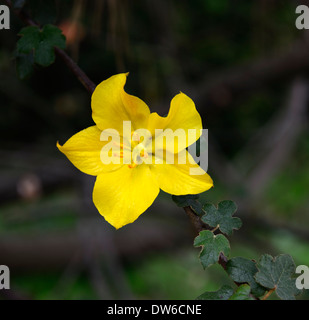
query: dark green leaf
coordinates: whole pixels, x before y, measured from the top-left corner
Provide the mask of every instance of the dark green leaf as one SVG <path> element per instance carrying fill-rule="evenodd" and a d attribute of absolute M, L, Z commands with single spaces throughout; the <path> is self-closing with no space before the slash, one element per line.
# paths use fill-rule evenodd
<path fill-rule="evenodd" d="M 46 67 L 54 63 L 55 59 L 55 55 L 53 47 L 49 46 L 48 42 L 44 40 L 42 40 L 37 47 L 35 53 L 35 62 L 40 65 Z"/>
<path fill-rule="evenodd" d="M 276 293 L 281 299 L 286 300 L 295 300 L 295 295 L 298 295 L 301 291 L 296 288 L 295 281 L 293 277 L 295 273 L 295 264 L 291 256 L 286 254 L 277 256 L 274 259 L 271 255 L 265 254 L 260 259 L 257 264 L 258 272 L 255 276 L 256 281 L 263 286 L 269 289 L 275 289 Z"/>
<path fill-rule="evenodd" d="M 219 226 L 219 228 L 224 234 L 231 235 L 234 229 L 239 229 L 242 225 L 241 219 L 231 216 L 236 212 L 237 208 L 236 204 L 232 201 L 223 201 L 218 204 L 218 209 L 213 205 L 208 203 L 203 206 L 203 210 L 207 213 L 202 217 L 202 221 L 212 227 L 216 227 Z"/>
<path fill-rule="evenodd" d="M 199 257 L 204 269 L 215 263 L 219 260 L 219 256 L 221 252 L 228 256 L 230 251 L 230 247 L 229 242 L 222 234 L 214 235 L 210 230 L 204 230 L 200 232 L 199 236 L 196 237 L 194 241 L 194 246 L 197 247 L 202 246 L 202 249 L 200 253 Z"/>
<path fill-rule="evenodd" d="M 232 295 L 234 291 L 230 286 L 224 285 L 218 291 L 214 292 L 206 292 L 201 295 L 196 299 L 198 300 L 228 300 Z"/>
<path fill-rule="evenodd" d="M 242 283 L 247 283 L 251 286 L 252 294 L 257 297 L 262 296 L 266 290 L 266 289 L 258 284 L 255 280 L 254 276 L 258 271 L 257 266 L 256 268 L 256 263 L 251 260 L 240 257 L 235 257 L 228 261 L 226 266 L 226 270 L 229 275 L 235 282 Z"/>
<path fill-rule="evenodd" d="M 44 39 L 49 42 L 49 45 L 58 47 L 62 49 L 64 49 L 66 46 L 65 38 L 61 30 L 57 27 L 53 25 L 45 25 L 43 28 L 42 33 L 43 31 L 43 39 Z"/>
<path fill-rule="evenodd" d="M 35 62 L 43 66 L 48 66 L 54 62 L 55 58 L 54 47 L 58 47 L 64 49 L 65 47 L 65 38 L 62 34 L 61 30 L 55 26 L 49 25 L 45 25 L 41 33 L 41 37 L 40 42 L 36 48 L 35 55 Z"/>
<path fill-rule="evenodd" d="M 229 299 L 230 300 L 254 300 L 254 298 L 250 297 L 250 293 L 251 289 L 249 285 L 246 284 L 242 284 L 244 285 L 239 286 L 235 292 Z"/>
<path fill-rule="evenodd" d="M 21 37 L 17 43 L 17 54 L 33 52 L 34 56 L 34 62 L 42 66 L 48 66 L 54 62 L 55 58 L 54 47 L 65 48 L 65 38 L 62 33 L 60 29 L 54 26 L 50 25 L 45 25 L 41 31 L 38 27 L 33 26 L 27 27 L 22 29 L 20 33 Z"/>
<path fill-rule="evenodd" d="M 24 79 L 31 75 L 31 74 L 33 70 L 33 64 L 34 60 L 33 55 L 31 52 L 27 54 L 21 54 L 16 57 L 16 67 L 18 75 L 20 79 Z"/>
<path fill-rule="evenodd" d="M 185 207 L 190 205 L 191 201 L 196 201 L 199 197 L 199 195 L 185 195 L 177 196 L 173 195 L 172 198 L 175 203 L 180 207 Z"/>
<path fill-rule="evenodd" d="M 197 200 L 199 197 L 199 195 L 189 195 L 177 196 L 173 195 L 172 198 L 175 203 L 180 207 L 191 207 L 194 212 L 199 215 L 203 214 L 205 212 L 203 212 L 201 203 L 198 201 Z"/>
<path fill-rule="evenodd" d="M 18 53 L 29 53 L 35 49 L 38 45 L 40 41 L 40 31 L 38 27 L 34 26 L 30 26 L 22 29 L 19 34 L 22 37 L 18 40 L 17 45 L 17 49 Z"/>

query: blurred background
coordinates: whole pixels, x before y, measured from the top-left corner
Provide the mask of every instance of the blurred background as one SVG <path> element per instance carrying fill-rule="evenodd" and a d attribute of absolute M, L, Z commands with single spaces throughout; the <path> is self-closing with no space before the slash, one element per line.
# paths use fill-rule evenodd
<path fill-rule="evenodd" d="M 181 0 L 88 0 L 48 1 L 26 0 L 25 7 L 33 18 L 41 24 L 52 23 L 60 27 L 67 38 L 67 52 L 96 84 L 119 72 L 130 72 L 125 91 L 143 99 L 152 110 L 162 115 L 167 114 L 170 101 L 180 90 L 194 99 L 205 128 L 209 129 L 209 172 L 216 186 L 201 196 L 212 204 L 228 198 L 238 203 L 238 215 L 243 219 L 243 227 L 230 238 L 233 256 L 241 256 L 257 260 L 261 254 L 291 253 L 297 265 L 309 265 L 309 165 L 308 107 L 309 103 L 309 31 L 300 31 L 295 28 L 296 7 L 309 1 L 282 0 Z M 135 222 L 117 231 L 100 216 L 91 200 L 94 178 L 81 173 L 56 149 L 56 140 L 62 144 L 75 133 L 93 124 L 91 116 L 90 95 L 59 59 L 49 68 L 36 67 L 30 77 L 20 80 L 17 75 L 14 54 L 18 33 L 24 25 L 11 13 L 11 30 L 0 30 L 0 263 L 9 266 L 11 273 L 11 291 L 0 290 L 0 299 L 194 299 L 205 291 L 213 291 L 230 282 L 221 266 L 213 266 L 204 271 L 198 259 L 199 249 L 193 248 L 194 230 L 183 210 L 174 204 L 170 195 L 160 193 L 153 206 Z M 308 289 L 299 299 L 309 299 Z"/>

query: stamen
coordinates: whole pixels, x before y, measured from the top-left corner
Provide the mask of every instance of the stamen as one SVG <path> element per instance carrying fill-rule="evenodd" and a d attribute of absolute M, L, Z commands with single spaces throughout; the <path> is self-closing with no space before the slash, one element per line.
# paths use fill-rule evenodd
<path fill-rule="evenodd" d="M 141 157 L 148 158 L 148 153 L 144 150 L 142 150 L 140 154 Z"/>
<path fill-rule="evenodd" d="M 123 158 L 124 157 L 124 153 L 122 151 L 119 153 L 114 153 L 113 155 L 116 157 Z"/>
<path fill-rule="evenodd" d="M 133 162 L 133 163 L 128 165 L 129 168 L 131 169 L 136 167 L 137 165 L 137 164 Z"/>
<path fill-rule="evenodd" d="M 122 143 L 118 143 L 114 141 L 113 144 L 116 146 L 121 147 L 119 148 L 125 149 L 131 151 L 131 149 L 127 146 Z"/>

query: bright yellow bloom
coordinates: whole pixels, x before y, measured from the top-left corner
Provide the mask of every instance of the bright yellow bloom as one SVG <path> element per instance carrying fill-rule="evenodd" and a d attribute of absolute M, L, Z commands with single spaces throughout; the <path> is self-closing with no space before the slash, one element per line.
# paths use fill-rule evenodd
<path fill-rule="evenodd" d="M 174 195 L 199 194 L 214 186 L 212 180 L 208 174 L 196 164 L 186 148 L 195 142 L 200 136 L 202 128 L 202 122 L 193 102 L 189 97 L 182 93 L 175 96 L 172 101 L 167 117 L 162 117 L 155 113 L 151 113 L 147 105 L 137 97 L 127 94 L 124 90 L 127 74 L 118 74 L 104 81 L 97 86 L 92 96 L 92 116 L 96 125 L 83 130 L 72 137 L 61 147 L 57 142 L 57 146 L 78 169 L 87 174 L 97 176 L 93 192 L 93 201 L 101 215 L 112 225 L 117 229 L 136 220 L 153 202 L 161 190 Z M 112 157 L 119 161 L 113 161 L 107 165 L 102 162 L 102 150 L 110 141 L 102 140 L 102 131 L 113 129 L 120 133 L 124 132 L 124 124 L 129 120 L 132 127 L 131 141 L 127 141 L 124 137 L 119 143 L 113 143 L 119 147 L 119 152 L 110 151 Z M 172 148 L 165 142 L 158 146 L 164 151 L 160 163 L 156 163 L 157 158 L 152 149 L 156 137 L 155 133 L 156 129 L 184 130 L 187 139 L 179 141 Z M 141 141 L 136 131 L 138 129 L 146 129 L 151 133 L 150 142 Z M 188 134 L 189 129 L 196 129 L 198 134 L 193 136 Z M 191 168 L 200 171 L 198 175 L 190 175 Z M 133 155 L 133 148 L 138 149 L 138 154 Z M 137 159 L 144 159 L 143 163 L 138 162 Z M 129 159 L 134 160 L 130 163 L 124 161 Z M 147 159 L 153 161 L 148 164 Z"/>

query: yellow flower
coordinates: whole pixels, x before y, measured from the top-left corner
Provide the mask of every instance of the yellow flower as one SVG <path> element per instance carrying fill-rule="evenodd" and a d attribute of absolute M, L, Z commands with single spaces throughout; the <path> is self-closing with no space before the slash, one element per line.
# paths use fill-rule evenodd
<path fill-rule="evenodd" d="M 112 225 L 117 229 L 136 220 L 154 201 L 161 189 L 166 192 L 175 195 L 197 194 L 205 191 L 213 186 L 212 180 L 208 174 L 196 164 L 185 148 L 192 144 L 200 137 L 202 129 L 202 122 L 193 102 L 189 97 L 182 93 L 178 94 L 172 99 L 170 109 L 167 117 L 162 117 L 155 113 L 151 113 L 147 105 L 137 97 L 127 94 L 124 90 L 127 74 L 117 74 L 99 84 L 92 95 L 92 115 L 95 125 L 81 131 L 73 136 L 61 147 L 57 142 L 57 146 L 78 169 L 87 174 L 97 176 L 93 192 L 93 201 L 101 215 Z M 185 139 L 178 139 L 174 146 L 164 140 L 158 143 L 156 149 L 161 150 L 162 154 L 156 155 L 153 151 L 154 143 L 158 140 L 157 129 L 170 129 L 174 132 L 178 129 L 182 129 L 185 133 Z M 123 135 L 127 124 L 131 124 L 131 138 L 121 137 L 121 141 L 116 140 L 111 144 L 101 133 L 118 132 Z M 106 163 L 102 157 L 102 150 L 111 146 L 118 147 L 118 153 L 111 149 L 107 153 L 113 161 Z M 147 129 L 151 137 L 141 137 L 138 129 Z M 190 129 L 196 129 L 197 135 L 188 134 Z M 192 169 L 199 170 L 198 174 L 189 174 Z"/>

